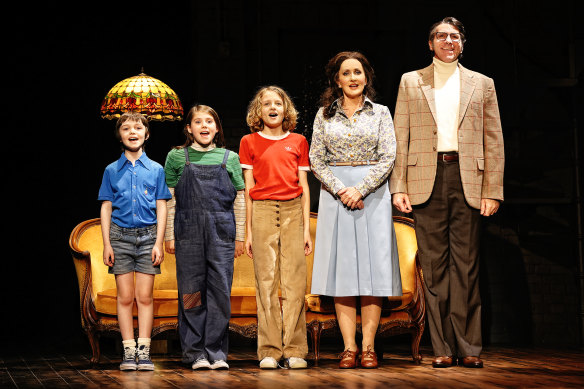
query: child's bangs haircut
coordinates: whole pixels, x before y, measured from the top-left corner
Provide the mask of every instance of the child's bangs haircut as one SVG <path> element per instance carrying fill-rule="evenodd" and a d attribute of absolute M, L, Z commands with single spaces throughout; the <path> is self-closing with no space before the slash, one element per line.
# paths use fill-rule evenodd
<path fill-rule="evenodd" d="M 284 119 L 282 123 L 282 128 L 285 132 L 288 131 L 292 132 L 296 127 L 298 114 L 291 99 L 283 89 L 275 85 L 263 87 L 257 91 L 254 97 L 249 103 L 246 121 L 252 133 L 263 130 L 264 126 L 264 122 L 261 118 L 261 100 L 265 92 L 270 91 L 277 93 L 283 101 L 284 111 Z"/>
<path fill-rule="evenodd" d="M 178 148 L 183 148 L 191 146 L 195 142 L 195 138 L 188 130 L 187 126 L 190 125 L 193 119 L 197 113 L 206 113 L 210 115 L 213 119 L 215 121 L 217 132 L 213 140 L 216 147 L 225 147 L 224 135 L 222 127 L 221 122 L 217 113 L 214 109 L 207 105 L 197 104 L 192 107 L 188 112 L 185 118 L 185 125 L 183 131 L 186 137 L 186 143 Z"/>
<path fill-rule="evenodd" d="M 119 131 L 122 125 L 127 121 L 141 122 L 144 126 L 146 130 L 146 136 L 150 135 L 149 134 L 149 122 L 145 116 L 138 112 L 124 112 L 118 119 L 116 123 L 115 130 L 115 135 L 118 140 L 121 140 L 121 137 Z"/>

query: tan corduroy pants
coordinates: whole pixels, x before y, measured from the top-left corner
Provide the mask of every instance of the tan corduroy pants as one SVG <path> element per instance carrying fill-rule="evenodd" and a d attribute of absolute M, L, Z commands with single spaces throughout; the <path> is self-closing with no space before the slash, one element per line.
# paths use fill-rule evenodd
<path fill-rule="evenodd" d="M 306 260 L 304 254 L 303 221 L 300 197 L 292 200 L 284 201 L 269 200 L 253 201 L 252 226 L 252 246 L 256 285 L 256 295 L 258 322 L 258 358 L 272 357 L 276 359 L 294 357 L 305 358 L 307 351 L 307 338 L 305 314 L 306 270 Z M 279 287 L 281 291 L 282 305 L 278 296 Z"/>

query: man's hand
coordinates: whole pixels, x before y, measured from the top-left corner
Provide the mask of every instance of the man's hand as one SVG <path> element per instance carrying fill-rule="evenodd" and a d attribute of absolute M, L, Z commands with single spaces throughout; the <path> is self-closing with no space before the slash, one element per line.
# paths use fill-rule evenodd
<path fill-rule="evenodd" d="M 481 203 L 480 214 L 487 217 L 492 215 L 496 213 L 498 211 L 499 207 L 500 204 L 498 200 L 490 199 L 483 198 L 482 200 L 481 198 Z"/>
<path fill-rule="evenodd" d="M 404 213 L 408 213 L 412 212 L 412 209 L 409 197 L 406 193 L 397 193 L 393 194 L 393 204 L 399 211 Z"/>

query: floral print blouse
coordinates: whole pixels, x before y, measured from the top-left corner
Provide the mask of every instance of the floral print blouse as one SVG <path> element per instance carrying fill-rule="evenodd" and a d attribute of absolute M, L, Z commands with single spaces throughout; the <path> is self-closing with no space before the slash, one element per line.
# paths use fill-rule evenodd
<path fill-rule="evenodd" d="M 336 109 L 335 115 L 329 119 L 324 118 L 322 106 L 319 110 L 314 122 L 311 146 L 309 154 L 312 170 L 316 177 L 334 194 L 346 186 L 338 178 L 334 176 L 329 166 L 330 162 L 343 162 L 377 160 L 377 164 L 372 167 L 364 179 L 355 187 L 364 197 L 378 188 L 388 177 L 393 167 L 396 153 L 396 142 L 393 122 L 389 109 L 385 106 L 374 103 L 366 97 L 362 107 L 355 111 L 352 117 L 348 118 L 340 106 L 341 100 L 335 100 L 330 109 Z"/>

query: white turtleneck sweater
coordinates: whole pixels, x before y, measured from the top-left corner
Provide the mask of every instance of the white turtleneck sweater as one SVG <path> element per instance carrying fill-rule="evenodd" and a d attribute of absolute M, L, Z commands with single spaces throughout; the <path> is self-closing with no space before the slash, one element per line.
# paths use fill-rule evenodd
<path fill-rule="evenodd" d="M 438 152 L 458 151 L 458 142 L 457 137 L 459 116 L 460 94 L 460 75 L 458 67 L 458 60 L 451 63 L 445 63 L 435 57 L 433 58 L 434 70 L 434 76 L 435 100 L 438 138 L 437 149 Z"/>

